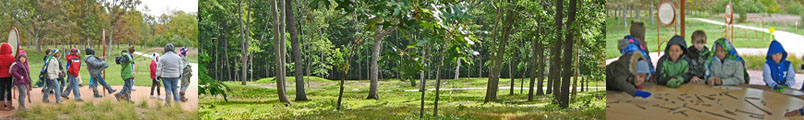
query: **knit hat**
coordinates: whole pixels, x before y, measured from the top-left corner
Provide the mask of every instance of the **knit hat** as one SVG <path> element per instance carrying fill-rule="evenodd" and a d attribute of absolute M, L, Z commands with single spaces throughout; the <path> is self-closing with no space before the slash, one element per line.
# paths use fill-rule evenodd
<path fill-rule="evenodd" d="M 86 51 L 86 55 L 95 55 L 95 54 L 94 50 L 90 48 L 86 48 L 85 51 Z"/>
<path fill-rule="evenodd" d="M 644 60 L 640 60 L 639 62 L 638 60 L 637 67 L 637 71 L 634 73 L 632 74 L 639 74 L 648 73 L 649 75 L 650 71 L 649 64 Z"/>
<path fill-rule="evenodd" d="M 187 51 L 188 51 L 186 47 L 182 47 L 181 49 L 180 47 L 180 51 L 179 55 L 186 56 Z"/>

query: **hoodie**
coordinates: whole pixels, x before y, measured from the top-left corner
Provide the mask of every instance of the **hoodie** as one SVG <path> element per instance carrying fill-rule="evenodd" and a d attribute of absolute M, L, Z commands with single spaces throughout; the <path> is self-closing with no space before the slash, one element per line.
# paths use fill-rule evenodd
<path fill-rule="evenodd" d="M 153 53 L 152 56 L 152 60 L 149 68 L 150 72 L 150 78 L 155 79 L 157 78 L 156 73 L 157 66 L 159 54 L 157 53 Z"/>
<path fill-rule="evenodd" d="M 606 66 L 606 82 L 607 90 L 623 91 L 633 96 L 637 90 L 639 86 L 635 85 L 634 75 L 633 74 L 637 72 L 637 64 L 639 60 L 645 60 L 641 52 L 635 52 L 627 54 L 622 56 L 616 61 L 613 62 Z"/>
<path fill-rule="evenodd" d="M 164 55 L 160 57 L 160 59 L 158 62 L 156 75 L 160 77 L 167 78 L 180 78 L 183 72 L 182 63 L 183 65 L 182 57 L 178 56 L 174 49 L 175 49 L 173 45 L 169 43 L 170 44 L 167 44 L 164 51 Z"/>
<path fill-rule="evenodd" d="M 790 61 L 786 60 L 788 55 L 781 44 L 775 40 L 771 42 L 766 55 L 766 61 L 763 68 L 763 79 L 768 87 L 774 88 L 778 85 L 784 85 L 788 87 L 792 87 L 795 82 L 795 77 L 794 68 Z M 782 57 L 779 63 L 773 60 L 772 55 L 778 53 L 782 53 Z"/>
<path fill-rule="evenodd" d="M 749 79 L 747 72 L 745 69 L 744 60 L 738 55 L 736 50 L 731 43 L 731 42 L 724 38 L 719 38 L 721 39 L 716 40 L 713 46 L 711 51 L 713 52 L 706 64 L 707 68 L 707 73 L 706 77 L 707 83 L 710 78 L 717 77 L 721 78 L 722 84 L 720 85 L 734 85 L 747 84 Z M 718 58 L 716 54 L 716 50 L 718 46 L 722 47 L 725 51 L 727 56 L 723 59 Z"/>
<path fill-rule="evenodd" d="M 680 80 L 684 83 L 689 82 L 692 76 L 690 74 L 689 59 L 684 54 L 688 53 L 686 49 L 686 42 L 683 37 L 677 35 L 672 37 L 670 41 L 667 44 L 665 48 L 665 53 L 659 60 L 657 64 L 656 75 L 656 79 L 658 84 L 665 85 L 673 87 L 674 85 L 667 84 L 671 79 L 675 79 Z M 679 45 L 679 46 L 683 52 L 676 61 L 672 61 L 669 53 L 671 45 Z"/>
<path fill-rule="evenodd" d="M 0 78 L 12 77 L 11 76 L 9 73 L 10 68 L 11 64 L 15 62 L 14 57 L 11 52 L 11 48 L 10 44 L 6 43 L 2 43 L 4 44 L 0 45 Z"/>
<path fill-rule="evenodd" d="M 90 77 L 101 77 L 102 71 L 107 68 L 109 67 L 107 63 L 99 58 L 95 56 L 94 51 L 91 49 L 86 49 L 86 55 L 89 55 L 86 57 L 84 57 L 84 61 L 87 65 L 87 68 L 90 73 Z"/>

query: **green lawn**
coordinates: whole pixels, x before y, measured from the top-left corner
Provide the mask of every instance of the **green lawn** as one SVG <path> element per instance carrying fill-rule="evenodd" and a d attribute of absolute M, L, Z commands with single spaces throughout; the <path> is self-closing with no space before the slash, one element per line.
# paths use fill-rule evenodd
<path fill-rule="evenodd" d="M 626 28 L 622 23 L 618 23 L 614 18 L 607 18 L 606 33 L 606 45 L 605 52 L 606 58 L 614 58 L 620 55 L 620 54 L 617 48 L 617 41 L 622 39 L 624 36 L 629 35 L 629 28 Z M 742 48 L 763 48 L 767 47 L 770 41 L 766 38 L 769 34 L 752 30 L 742 29 L 734 27 L 734 33 L 737 37 L 734 43 L 735 47 Z M 711 47 L 714 41 L 723 36 L 725 26 L 706 23 L 695 20 L 686 20 L 686 38 L 688 47 L 692 45 L 690 41 L 692 34 L 695 30 L 703 30 L 707 36 L 707 47 Z M 661 45 L 661 49 L 657 49 L 657 39 L 666 42 L 676 33 L 671 26 L 663 26 L 661 30 L 661 37 L 657 32 L 656 24 L 650 24 L 650 21 L 645 21 L 646 33 L 646 40 L 648 49 L 652 52 L 660 51 L 664 50 L 665 45 Z M 780 30 L 785 30 L 785 27 L 780 27 Z M 713 20 L 719 20 L 721 19 L 707 18 Z"/>
<path fill-rule="evenodd" d="M 418 119 L 421 92 L 408 92 L 404 91 L 418 89 L 410 85 L 410 81 L 403 81 L 396 79 L 386 79 L 380 81 L 379 92 L 380 100 L 369 100 L 365 99 L 368 93 L 368 80 L 350 80 L 346 82 L 344 93 L 344 110 L 335 111 L 339 85 L 337 81 L 314 77 L 306 77 L 308 81 L 306 92 L 311 101 L 292 101 L 291 107 L 284 107 L 278 100 L 275 81 L 268 78 L 253 82 L 248 82 L 247 86 L 242 85 L 238 82 L 223 82 L 233 89 L 227 93 L 230 101 L 226 102 L 219 96 L 199 96 L 199 118 L 204 119 Z M 485 89 L 460 90 L 448 91 L 442 89 L 457 88 L 482 88 L 486 86 L 487 78 L 461 78 L 460 80 L 444 79 L 450 83 L 442 84 L 439 106 L 439 119 L 604 119 L 605 109 L 605 92 L 579 92 L 578 97 L 568 109 L 562 109 L 553 103 L 550 96 L 537 96 L 535 101 L 527 101 L 527 89 L 521 95 L 517 89 L 514 95 L 509 95 L 509 89 L 501 89 L 498 93 L 499 101 L 487 104 L 483 104 Z M 427 118 L 433 119 L 434 91 L 427 91 L 425 113 Z M 288 78 L 287 91 L 290 101 L 295 98 L 295 85 L 292 78 Z M 501 79 L 500 83 L 501 87 L 510 85 L 510 79 Z M 434 80 L 428 80 L 427 89 L 433 88 Z M 515 85 L 520 86 L 518 78 Z M 601 82 L 597 86 L 603 86 Z"/>
<path fill-rule="evenodd" d="M 150 72 L 149 74 L 150 68 L 151 58 L 142 56 L 135 55 L 134 59 L 135 61 L 135 86 L 151 86 Z M 113 85 L 123 85 L 124 82 L 120 76 L 121 65 L 115 64 L 114 57 L 120 56 L 120 52 L 123 48 L 122 47 L 119 49 L 107 50 L 110 51 L 114 51 L 107 54 L 106 61 L 110 67 L 106 69 L 106 75 L 105 79 L 108 84 Z M 39 72 L 44 63 L 43 64 L 43 59 L 45 55 L 44 51 L 48 46 L 42 46 L 42 52 L 36 52 L 35 48 L 31 47 L 31 48 L 25 50 L 29 58 L 29 65 L 31 69 L 31 76 L 34 82 L 38 81 Z M 90 78 L 89 72 L 86 68 L 86 63 L 82 63 L 82 67 L 80 71 L 80 76 L 83 80 L 83 84 L 88 86 Z M 161 52 L 163 48 L 154 47 L 143 50 L 139 46 L 137 52 L 142 52 L 148 54 L 152 52 Z M 66 67 L 66 61 L 64 61 L 64 56 L 66 52 L 60 51 L 62 55 L 61 59 L 63 67 Z M 96 50 L 96 55 L 101 56 L 102 54 L 101 50 Z M 196 56 L 190 56 L 191 61 L 198 58 Z M 82 59 L 85 55 L 83 49 L 81 49 Z"/>

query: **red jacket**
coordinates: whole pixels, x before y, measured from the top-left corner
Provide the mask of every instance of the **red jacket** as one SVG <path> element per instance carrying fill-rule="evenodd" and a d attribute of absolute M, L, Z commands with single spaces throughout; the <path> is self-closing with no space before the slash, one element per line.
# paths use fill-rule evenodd
<path fill-rule="evenodd" d="M 150 75 L 152 79 L 156 79 L 157 78 L 156 74 L 157 68 L 157 62 L 154 60 L 153 59 L 150 65 Z"/>
<path fill-rule="evenodd" d="M 14 57 L 11 53 L 11 48 L 10 44 L 6 43 L 2 43 L 4 44 L 0 45 L 0 77 L 11 77 L 11 75 L 9 73 L 10 68 L 11 64 L 15 62 Z"/>
<path fill-rule="evenodd" d="M 68 71 L 67 71 L 69 75 L 72 75 L 77 77 L 79 75 L 81 63 L 81 60 L 80 56 L 76 55 L 66 55 L 66 59 L 69 65 Z"/>

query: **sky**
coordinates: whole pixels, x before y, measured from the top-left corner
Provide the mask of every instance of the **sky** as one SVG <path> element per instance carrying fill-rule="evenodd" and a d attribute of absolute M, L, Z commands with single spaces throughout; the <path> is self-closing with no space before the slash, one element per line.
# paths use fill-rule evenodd
<path fill-rule="evenodd" d="M 167 14 L 172 10 L 178 10 L 186 12 L 186 13 L 195 12 L 197 13 L 198 7 L 198 0 L 139 0 L 142 2 L 138 7 L 137 5 L 137 10 L 139 10 L 149 14 L 153 16 L 158 16 L 164 13 Z M 145 6 L 148 6 L 149 10 L 147 11 L 145 10 Z"/>

